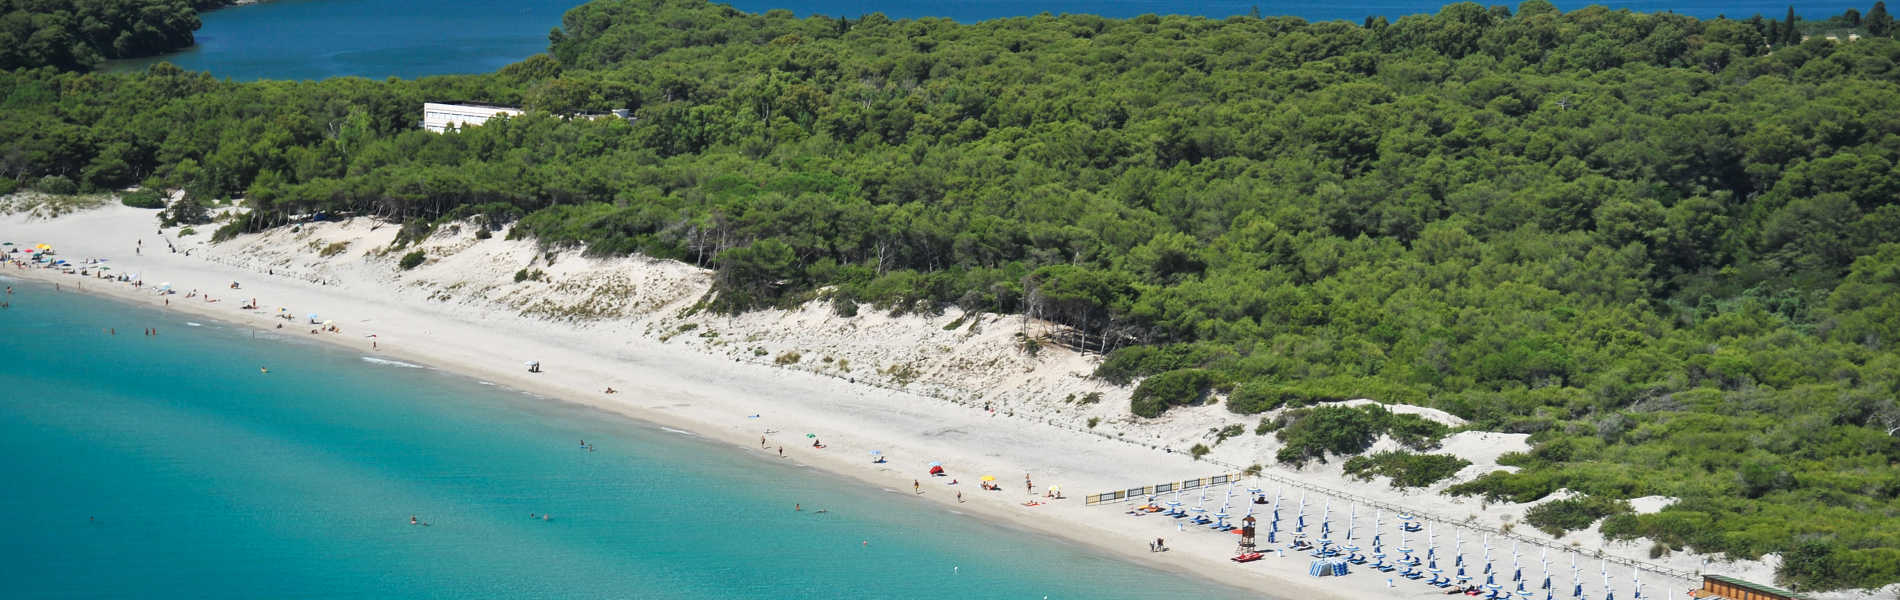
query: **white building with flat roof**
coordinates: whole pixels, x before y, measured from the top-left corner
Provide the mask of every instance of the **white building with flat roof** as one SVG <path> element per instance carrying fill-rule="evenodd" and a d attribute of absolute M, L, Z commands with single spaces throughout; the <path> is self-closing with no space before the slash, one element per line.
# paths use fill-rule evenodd
<path fill-rule="evenodd" d="M 423 108 L 423 127 L 427 130 L 440 133 L 451 127 L 460 128 L 484 124 L 488 119 L 501 115 L 516 116 L 524 114 L 523 110 L 517 108 L 471 104 L 424 103 Z"/>

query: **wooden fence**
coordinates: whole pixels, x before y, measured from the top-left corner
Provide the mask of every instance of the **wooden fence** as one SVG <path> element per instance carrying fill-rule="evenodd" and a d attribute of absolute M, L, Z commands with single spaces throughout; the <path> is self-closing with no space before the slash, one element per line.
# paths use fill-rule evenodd
<path fill-rule="evenodd" d="M 1195 489 L 1208 486 L 1223 485 L 1239 481 L 1242 477 L 1242 473 L 1228 473 L 1188 480 L 1169 482 L 1092 494 L 1085 497 L 1085 504 L 1090 506 L 1108 503 L 1115 503 L 1162 493 Z"/>

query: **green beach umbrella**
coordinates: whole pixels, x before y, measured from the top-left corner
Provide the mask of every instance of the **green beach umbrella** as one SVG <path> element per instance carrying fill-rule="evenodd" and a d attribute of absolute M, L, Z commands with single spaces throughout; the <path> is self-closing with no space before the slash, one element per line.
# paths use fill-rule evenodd
<path fill-rule="evenodd" d="M 814 438 L 816 437 L 814 433 L 807 433 L 806 436 L 808 438 Z"/>

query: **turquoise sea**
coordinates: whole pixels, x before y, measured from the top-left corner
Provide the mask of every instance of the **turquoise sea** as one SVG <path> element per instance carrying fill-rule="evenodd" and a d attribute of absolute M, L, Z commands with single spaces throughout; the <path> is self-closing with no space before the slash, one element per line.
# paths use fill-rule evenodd
<path fill-rule="evenodd" d="M 370 362 L 358 353 L 242 328 L 140 307 L 8 279 L 16 291 L 0 314 L 0 543 L 0 578 L 7 598 L 297 598 L 320 597 L 537 598 L 1241 598 L 1239 592 L 977 520 L 923 502 L 673 431 L 419 367 Z"/>
<path fill-rule="evenodd" d="M 394 77 L 414 78 L 428 75 L 490 72 L 546 49 L 548 31 L 559 26 L 563 13 L 583 0 L 274 0 L 263 4 L 223 9 L 204 14 L 196 46 L 174 55 L 113 63 L 113 70 L 141 69 L 159 60 L 233 79 L 318 79 L 335 76 Z M 1380 0 L 1372 2 L 1335 2 L 1324 0 L 841 0 L 733 0 L 728 4 L 751 13 L 784 8 L 797 14 L 857 17 L 878 11 L 894 18 L 943 17 L 963 22 L 1044 13 L 1084 13 L 1126 18 L 1146 13 L 1199 15 L 1218 18 L 1246 14 L 1257 8 L 1264 15 L 1290 15 L 1313 21 L 1345 19 L 1356 23 L 1371 15 L 1398 16 L 1435 12 L 1453 0 Z M 1725 15 L 1740 19 L 1757 13 L 1780 19 L 1790 4 L 1781 0 L 1554 0 L 1565 11 L 1596 4 L 1642 12 L 1670 11 L 1704 18 Z M 1794 4 L 1805 18 L 1827 18 L 1851 7 L 1866 12 L 1872 0 L 1821 0 Z M 1479 2 L 1516 7 L 1517 0 Z"/>

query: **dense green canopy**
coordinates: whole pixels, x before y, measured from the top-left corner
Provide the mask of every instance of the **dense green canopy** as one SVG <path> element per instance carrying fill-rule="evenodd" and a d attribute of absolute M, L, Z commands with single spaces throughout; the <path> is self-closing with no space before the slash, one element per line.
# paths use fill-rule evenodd
<path fill-rule="evenodd" d="M 198 199 L 244 195 L 255 211 L 221 236 L 334 211 L 427 223 L 480 214 L 548 244 L 606 256 L 642 253 L 718 268 L 718 308 L 733 310 L 826 298 L 851 315 L 861 302 L 896 311 L 982 310 L 1026 313 L 1073 327 L 1053 342 L 1109 354 L 1099 376 L 1144 384 L 1132 409 L 1143 416 L 1223 397 L 1237 414 L 1360 396 L 1443 408 L 1486 430 L 1531 433 L 1535 451 L 1506 458 L 1523 469 L 1459 485 L 1454 492 L 1527 502 L 1565 488 L 1598 498 L 1547 509 L 1537 525 L 1560 530 L 1608 513 L 1604 533 L 1743 557 L 1783 552 L 1782 582 L 1807 588 L 1862 587 L 1900 581 L 1900 367 L 1900 44 L 1862 28 L 1860 41 L 1790 43 L 1773 20 L 1709 20 L 1588 8 L 1564 14 L 1540 0 L 1510 10 L 1455 3 L 1438 14 L 1359 24 L 1252 18 L 1042 16 L 975 23 L 749 14 L 695 0 L 602 0 L 572 10 L 544 54 L 489 75 L 418 80 L 230 83 L 160 65 L 140 77 L 16 70 L 0 80 L 0 185 L 184 187 Z M 1314 410 L 1279 426 L 1293 462 L 1359 449 L 1380 430 L 1428 445 L 1433 433 L 1373 411 Z M 441 136 L 416 130 L 422 100 L 472 100 L 528 106 L 531 114 Z M 1433 477 L 1448 465 L 1389 456 L 1361 467 Z M 1682 498 L 1660 513 L 1633 516 L 1619 500 L 1651 494 Z M 567 118 L 575 112 L 633 107 L 638 121 Z"/>
<path fill-rule="evenodd" d="M 227 5 L 230 0 L 0 0 L 0 70 L 44 66 L 80 71 L 92 69 L 105 59 L 151 56 L 181 49 L 194 44 L 194 33 L 201 25 L 196 9 Z"/>

